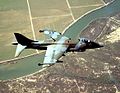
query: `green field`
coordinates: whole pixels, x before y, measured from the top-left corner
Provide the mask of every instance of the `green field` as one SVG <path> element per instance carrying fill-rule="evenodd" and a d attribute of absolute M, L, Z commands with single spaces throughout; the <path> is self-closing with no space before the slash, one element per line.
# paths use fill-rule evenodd
<path fill-rule="evenodd" d="M 14 58 L 15 48 L 15 46 L 13 46 L 12 47 L 11 42 L 15 41 L 14 35 L 13 34 L 14 32 L 18 32 L 32 39 L 33 39 L 33 36 L 31 28 L 28 10 L 27 4 L 27 0 L 0 0 L 0 61 L 9 59 Z M 37 39 L 42 39 L 45 37 L 37 31 L 40 29 L 49 28 L 57 31 L 62 32 L 66 26 L 67 26 L 72 22 L 73 22 L 72 18 L 70 14 L 70 11 L 66 2 L 66 0 L 29 0 L 33 21 L 34 31 L 35 29 L 35 34 Z M 76 19 L 85 13 L 91 10 L 96 8 L 103 4 L 101 1 L 102 0 L 69 0 L 70 5 L 72 10 L 73 15 L 75 18 Z M 37 52 L 34 50 L 25 50 L 22 54 L 21 56 L 23 56 Z M 98 4 L 98 6 L 91 6 L 87 7 L 87 5 L 95 5 Z"/>
<path fill-rule="evenodd" d="M 69 10 L 65 0 L 30 0 L 30 2 L 32 14 L 33 17 L 48 16 L 60 15 L 64 14 L 68 14 L 69 12 Z"/>
<path fill-rule="evenodd" d="M 31 37 L 31 38 L 33 37 L 31 33 L 32 32 L 31 30 L 29 18 L 28 13 L 27 5 L 25 0 L 0 0 L 0 60 L 4 60 L 13 58 L 14 57 L 15 49 L 16 48 L 11 45 L 11 42 L 15 41 L 13 33 L 16 32 L 18 32 L 26 35 L 27 36 Z M 34 53 L 34 51 L 29 51 L 24 54 L 23 52 L 23 55 Z"/>
<path fill-rule="evenodd" d="M 100 0 L 69 0 L 71 6 L 84 6 L 93 5 L 102 4 L 104 3 Z"/>

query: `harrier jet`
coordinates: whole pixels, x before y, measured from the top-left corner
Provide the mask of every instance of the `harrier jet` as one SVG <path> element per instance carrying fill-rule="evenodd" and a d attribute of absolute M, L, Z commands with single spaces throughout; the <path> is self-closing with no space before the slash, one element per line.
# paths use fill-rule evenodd
<path fill-rule="evenodd" d="M 38 31 L 41 33 L 43 33 L 49 36 L 52 40 L 48 42 L 46 41 L 35 41 L 25 37 L 25 36 L 22 35 L 18 33 L 14 33 L 15 36 L 17 41 L 16 43 L 13 43 L 13 45 L 17 45 L 15 56 L 15 57 L 19 56 L 20 53 L 25 49 L 31 49 L 46 50 L 46 52 L 43 63 L 39 63 L 38 66 L 44 66 L 42 67 L 49 66 L 50 66 L 56 63 L 59 63 L 63 61 L 58 60 L 63 56 L 65 56 L 65 53 L 73 51 L 71 52 L 83 52 L 87 49 L 93 49 L 103 47 L 103 46 L 86 38 L 78 38 L 78 41 L 76 42 L 72 42 L 71 38 L 69 38 L 55 31 L 43 30 Z"/>

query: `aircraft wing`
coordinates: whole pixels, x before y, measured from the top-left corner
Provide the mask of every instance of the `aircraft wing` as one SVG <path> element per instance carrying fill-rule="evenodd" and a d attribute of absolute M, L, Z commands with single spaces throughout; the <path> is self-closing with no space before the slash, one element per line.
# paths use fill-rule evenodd
<path fill-rule="evenodd" d="M 58 60 L 58 59 L 62 57 L 62 56 L 66 51 L 69 45 L 70 44 L 67 44 L 69 40 L 69 38 L 68 38 L 64 36 L 64 37 L 61 38 L 57 43 L 58 44 L 50 45 L 48 46 L 47 49 L 44 60 L 43 65 L 50 65 L 55 64 Z"/>

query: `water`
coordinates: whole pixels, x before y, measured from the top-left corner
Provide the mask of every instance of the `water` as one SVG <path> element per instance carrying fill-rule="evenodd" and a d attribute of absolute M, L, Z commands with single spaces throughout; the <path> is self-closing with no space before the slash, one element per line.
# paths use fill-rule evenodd
<path fill-rule="evenodd" d="M 115 0 L 114 2 L 106 6 L 101 8 L 89 13 L 78 20 L 76 21 L 78 22 L 76 22 L 65 31 L 64 35 L 75 40 L 76 39 L 78 38 L 78 32 L 79 34 L 82 30 L 83 32 L 83 30 L 88 24 L 96 19 L 104 17 L 108 17 L 119 12 L 120 12 L 120 0 Z"/>
<path fill-rule="evenodd" d="M 18 62 L 14 64 L 0 64 L 0 80 L 4 80 L 17 78 L 23 76 L 33 73 L 40 70 L 42 67 L 40 67 L 39 68 L 38 63 L 43 62 L 44 57 L 44 53 L 39 54 L 41 55 L 37 55 L 26 58 L 19 60 L 13 62 Z"/>

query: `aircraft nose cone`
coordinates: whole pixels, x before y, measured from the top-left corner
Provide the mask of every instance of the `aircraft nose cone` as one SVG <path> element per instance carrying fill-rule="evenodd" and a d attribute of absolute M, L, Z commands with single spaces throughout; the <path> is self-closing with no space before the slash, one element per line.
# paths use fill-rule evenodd
<path fill-rule="evenodd" d="M 90 48 L 99 48 L 104 47 L 104 46 L 95 42 L 92 42 L 89 44 Z"/>

